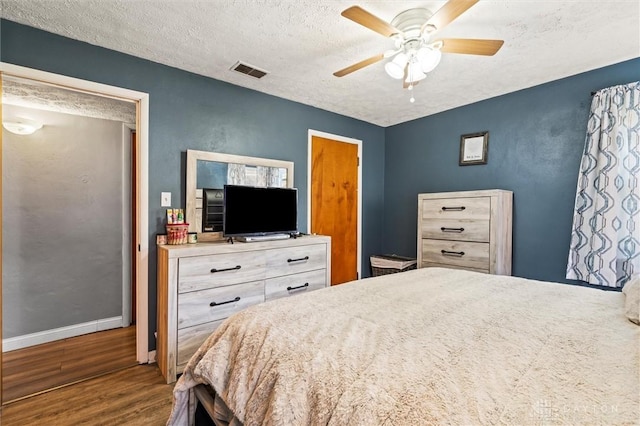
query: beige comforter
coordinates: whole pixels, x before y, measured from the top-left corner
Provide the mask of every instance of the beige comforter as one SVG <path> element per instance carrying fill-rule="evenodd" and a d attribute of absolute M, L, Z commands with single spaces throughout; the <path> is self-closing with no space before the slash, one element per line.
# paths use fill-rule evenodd
<path fill-rule="evenodd" d="M 183 425 L 188 422 L 190 388 L 201 382 L 210 383 L 240 420 L 247 425 L 411 425 L 434 424 L 470 425 L 489 424 L 535 425 L 540 424 L 640 424 L 639 349 L 640 328 L 624 318 L 624 294 L 581 287 L 437 268 L 431 268 L 378 277 L 253 306 L 229 318 L 196 353 L 174 388 L 175 402 L 169 424 Z"/>

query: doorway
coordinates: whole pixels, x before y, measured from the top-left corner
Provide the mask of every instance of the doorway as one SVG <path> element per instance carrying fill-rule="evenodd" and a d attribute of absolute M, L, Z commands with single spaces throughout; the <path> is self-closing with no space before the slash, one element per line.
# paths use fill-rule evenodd
<path fill-rule="evenodd" d="M 121 132 L 123 146 L 129 149 L 131 142 L 131 129 L 135 130 L 136 137 L 131 154 L 135 156 L 132 169 L 125 170 L 128 177 L 127 198 L 130 190 L 136 201 L 122 208 L 122 213 L 128 217 L 126 231 L 129 248 L 122 256 L 126 260 L 121 275 L 132 276 L 130 271 L 134 271 L 133 282 L 137 282 L 134 295 L 128 290 L 122 289 L 122 306 L 130 309 L 123 309 L 121 321 L 131 324 L 131 318 L 135 316 L 135 326 L 128 328 L 125 339 L 134 342 L 133 361 L 140 363 L 149 362 L 148 341 L 148 185 L 148 94 L 99 84 L 7 64 L 0 63 L 0 78 L 20 78 L 32 80 L 44 85 L 72 90 L 80 96 L 89 94 L 101 96 L 108 100 L 133 102 L 135 106 L 134 120 L 130 128 L 122 127 Z M 82 352 L 87 342 L 77 343 L 76 352 Z M 0 338 L 0 355 L 2 352 L 2 342 Z M 0 370 L 0 383 L 2 383 L 2 370 Z M 3 213 L 7 214 L 5 202 Z M 7 251 L 7 240 L 3 248 Z M 0 150 L 3 141 L 0 136 Z M 2 261 L 2 252 L 0 252 L 0 261 Z M 0 297 L 0 314 L 2 300 Z M 130 170 L 134 170 L 129 177 Z"/>
<path fill-rule="evenodd" d="M 361 278 L 361 169 L 362 145 L 361 141 L 316 131 L 309 130 L 308 195 L 308 228 L 310 233 L 332 236 L 331 266 L 331 285 L 336 285 Z"/>

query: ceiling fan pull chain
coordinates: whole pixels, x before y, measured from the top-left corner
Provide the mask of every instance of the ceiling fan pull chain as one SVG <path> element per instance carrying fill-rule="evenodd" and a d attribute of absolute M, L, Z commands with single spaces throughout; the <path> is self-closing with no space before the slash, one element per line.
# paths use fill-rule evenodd
<path fill-rule="evenodd" d="M 410 99 L 410 103 L 414 103 L 415 101 L 415 99 L 413 95 L 413 87 L 414 85 L 413 81 L 412 68 L 410 65 L 408 68 L 408 78 L 410 83 L 408 87 L 409 92 L 410 90 L 411 95 Z"/>

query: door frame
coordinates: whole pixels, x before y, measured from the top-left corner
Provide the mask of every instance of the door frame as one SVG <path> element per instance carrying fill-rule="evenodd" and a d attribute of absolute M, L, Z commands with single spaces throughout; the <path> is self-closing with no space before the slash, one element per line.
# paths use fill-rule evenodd
<path fill-rule="evenodd" d="M 149 357 L 148 280 L 149 245 L 148 230 L 149 213 L 148 194 L 149 171 L 148 166 L 148 154 L 149 94 L 132 90 L 43 71 L 6 63 L 0 61 L 0 79 L 4 75 L 34 80 L 92 94 L 135 102 L 137 106 L 136 111 L 136 125 L 138 156 L 137 161 L 138 174 L 131 181 L 137 188 L 137 214 L 134 219 L 137 223 L 137 235 L 133 237 L 137 240 L 136 262 L 137 266 L 136 283 L 137 300 L 136 343 L 136 355 L 138 363 L 149 363 Z M 0 327 L 0 355 L 2 350 L 2 331 Z M 2 279 L 0 275 L 0 296 L 2 289 Z M 2 260 L 2 253 L 0 245 L 0 263 Z M 2 314 L 2 306 L 0 302 L 0 319 Z M 0 378 L 2 377 L 0 363 Z M 0 150 L 2 146 L 0 138 Z M 0 108 L 2 103 L 0 97 Z"/>
<path fill-rule="evenodd" d="M 358 156 L 359 160 L 357 168 L 358 177 L 357 196 L 357 257 L 356 261 L 357 269 L 357 275 L 358 279 L 362 279 L 362 167 L 363 163 L 362 146 L 362 141 L 357 139 L 347 137 L 328 133 L 311 129 L 308 129 L 307 184 L 307 232 L 311 233 L 311 190 L 312 184 L 311 180 L 312 170 L 312 139 L 314 136 L 346 143 L 356 144 L 358 148 Z"/>

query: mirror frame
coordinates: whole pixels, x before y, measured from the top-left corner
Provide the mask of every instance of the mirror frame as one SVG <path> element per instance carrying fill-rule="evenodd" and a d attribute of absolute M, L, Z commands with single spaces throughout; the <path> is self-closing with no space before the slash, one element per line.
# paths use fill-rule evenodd
<path fill-rule="evenodd" d="M 186 179 L 186 204 L 185 219 L 189 224 L 189 232 L 197 232 L 197 224 L 191 219 L 196 217 L 197 161 L 210 161 L 237 164 L 243 164 L 251 166 L 258 166 L 284 168 L 287 170 L 287 182 L 286 187 L 292 188 L 294 180 L 294 163 L 290 161 L 263 158 L 194 150 L 187 149 Z M 209 232 L 205 233 L 198 233 L 198 241 L 217 240 L 222 238 L 222 232 Z"/>

